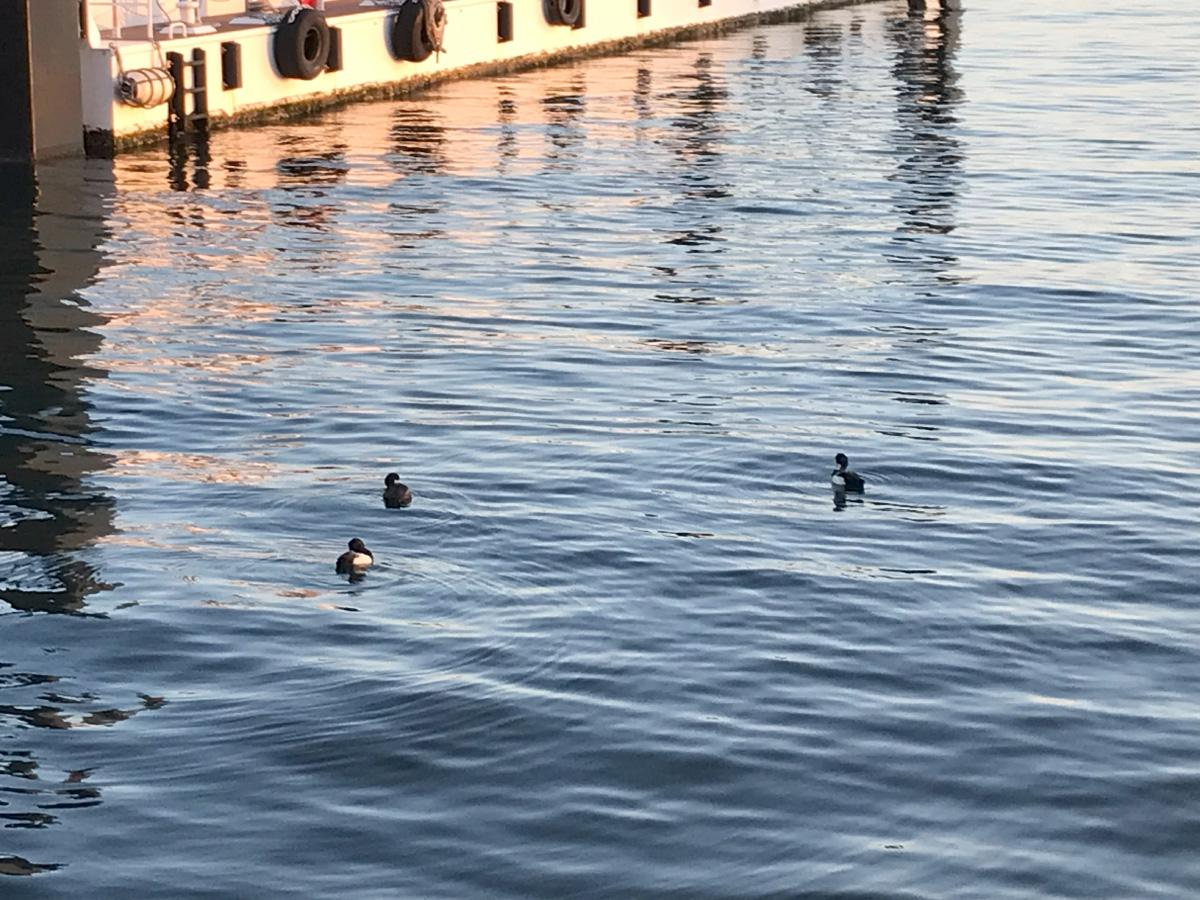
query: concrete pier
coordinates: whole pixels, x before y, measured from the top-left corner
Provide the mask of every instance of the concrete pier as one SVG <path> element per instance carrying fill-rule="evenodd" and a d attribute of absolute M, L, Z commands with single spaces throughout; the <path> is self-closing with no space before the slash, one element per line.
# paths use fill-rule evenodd
<path fill-rule="evenodd" d="M 30 50 L 28 38 L 28 0 L 0 0 L 0 82 L 8 86 L 8 90 L 0 91 L 0 121 L 7 125 L 0 129 L 0 161 L 30 160 L 33 154 L 33 140 Z"/>

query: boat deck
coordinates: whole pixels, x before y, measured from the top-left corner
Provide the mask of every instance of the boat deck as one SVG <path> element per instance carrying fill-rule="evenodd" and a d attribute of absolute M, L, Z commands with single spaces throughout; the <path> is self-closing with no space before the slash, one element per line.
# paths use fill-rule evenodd
<path fill-rule="evenodd" d="M 281 4 L 277 11 L 264 17 L 260 14 L 241 12 L 232 14 L 205 16 L 200 24 L 210 27 L 223 34 L 272 25 L 293 8 Z M 347 15 L 387 9 L 389 5 L 364 5 L 362 0 L 326 0 L 324 12 L 329 19 Z M 121 29 L 99 28 L 100 36 L 104 41 L 135 42 L 147 42 L 146 24 L 128 25 Z M 177 28 L 169 36 L 166 31 L 168 25 L 156 22 L 155 30 L 156 40 L 162 41 L 185 37 Z M 192 30 L 194 26 L 188 26 L 188 36 L 200 33 Z M 447 0 L 448 5 L 452 5 L 455 0 Z"/>

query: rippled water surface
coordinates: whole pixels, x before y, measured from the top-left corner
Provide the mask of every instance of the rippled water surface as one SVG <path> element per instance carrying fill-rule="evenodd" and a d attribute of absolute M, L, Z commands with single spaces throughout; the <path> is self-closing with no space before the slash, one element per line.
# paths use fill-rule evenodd
<path fill-rule="evenodd" d="M 1200 893 L 1200 514 L 1197 250 L 1200 245 L 1200 13 L 1173 0 L 1020 4 L 981 0 L 961 15 L 923 18 L 892 2 L 822 12 L 808 20 L 504 78 L 448 84 L 406 101 L 353 105 L 304 122 L 214 135 L 208 147 L 42 167 L 36 184 L 5 188 L 0 283 L 0 895 L 7 897 L 1182 897 Z M 332 561 L 358 535 L 379 560 L 361 581 L 336 577 Z M 863 497 L 834 498 L 828 476 L 839 449 L 869 481 Z M 385 510 L 378 494 L 392 469 L 416 492 L 410 509 Z"/>

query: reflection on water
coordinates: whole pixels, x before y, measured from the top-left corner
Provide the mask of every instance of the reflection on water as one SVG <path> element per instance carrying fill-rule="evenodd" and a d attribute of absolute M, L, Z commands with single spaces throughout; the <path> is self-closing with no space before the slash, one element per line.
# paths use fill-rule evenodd
<path fill-rule="evenodd" d="M 171 189 L 176 191 L 201 190 L 208 189 L 212 183 L 209 168 L 212 161 L 206 132 L 196 132 L 183 137 L 173 138 L 165 152 L 169 161 L 168 182 Z"/>
<path fill-rule="evenodd" d="M 587 85 L 583 73 L 573 73 L 562 81 L 548 85 L 546 93 L 541 100 L 541 104 L 546 123 L 545 133 L 546 147 L 544 153 L 546 173 L 568 174 L 576 171 L 580 157 L 580 151 L 588 136 L 583 124 L 587 108 Z"/>
<path fill-rule="evenodd" d="M 0 551 L 8 565 L 0 585 L 0 599 L 19 610 L 80 611 L 88 595 L 109 587 L 75 551 L 112 532 L 115 501 L 95 484 L 95 475 L 111 464 L 108 456 L 92 447 L 90 405 L 83 391 L 87 380 L 103 376 L 85 361 L 101 343 L 95 328 L 104 322 L 77 293 L 93 279 L 104 260 L 98 248 L 106 238 L 100 206 L 111 187 L 89 167 L 77 164 L 57 166 L 56 177 L 39 183 L 25 170 L 0 167 L 0 319 L 0 385 L 0 459 L 4 460 L 4 490 L 0 497 L 4 528 L 0 528 Z"/>
<path fill-rule="evenodd" d="M 348 169 L 345 157 L 347 147 L 342 144 L 305 135 L 280 135 L 279 143 L 280 158 L 276 164 L 278 194 L 272 205 L 272 212 L 279 227 L 286 232 L 298 228 L 316 232 L 305 239 L 314 240 L 337 227 L 340 205 L 333 199 L 337 194 L 329 189 L 345 182 Z"/>
<path fill-rule="evenodd" d="M 434 106 L 412 104 L 396 112 L 391 134 L 393 154 L 390 161 L 395 170 L 402 175 L 417 174 L 436 175 L 446 167 L 448 137 L 443 114 Z"/>
<path fill-rule="evenodd" d="M 897 219 L 886 257 L 895 262 L 922 297 L 933 297 L 936 285 L 952 285 L 963 281 L 955 272 L 956 256 L 946 240 L 953 232 L 964 181 L 963 166 L 965 153 L 960 140 L 958 110 L 964 100 L 954 66 L 961 12 L 953 8 L 925 11 L 921 2 L 909 4 L 908 15 L 892 19 L 886 32 L 894 50 L 892 69 L 895 86 L 896 108 L 893 147 L 895 170 L 890 176 Z M 886 393 L 896 402 L 924 410 L 877 430 L 882 435 L 915 442 L 937 442 L 947 416 L 945 395 L 931 388 L 928 382 L 927 361 L 945 352 L 946 344 L 956 337 L 944 327 L 927 325 L 916 317 L 905 321 L 876 326 L 876 332 L 887 336 L 905 367 L 895 367 L 894 386 Z"/>
<path fill-rule="evenodd" d="M 955 211 L 963 182 L 962 168 L 964 153 L 958 134 L 957 108 L 963 99 L 953 61 L 958 44 L 960 11 L 952 8 L 927 13 L 916 4 L 907 17 L 894 19 L 888 31 L 896 49 L 894 68 L 897 100 L 896 171 L 892 179 L 897 188 L 895 203 L 901 218 L 894 237 L 896 259 L 942 282 L 953 283 L 954 254 L 930 236 L 951 234 L 955 227 Z"/>
<path fill-rule="evenodd" d="M 28 876 L 46 872 L 53 872 L 61 867 L 56 864 L 36 864 L 24 858 L 16 856 L 0 856 L 0 875 L 21 876 Z"/>
<path fill-rule="evenodd" d="M 805 90 L 827 101 L 832 100 L 836 97 L 841 86 L 843 45 L 845 37 L 842 22 L 817 22 L 804 26 L 804 42 L 805 50 L 812 63 L 812 76 L 805 86 Z"/>
<path fill-rule="evenodd" d="M 87 385 L 106 375 L 89 362 L 102 343 L 98 330 L 107 321 L 80 295 L 104 266 L 103 243 L 109 239 L 104 207 L 113 194 L 111 173 L 103 164 L 64 162 L 34 172 L 0 167 L 0 413 L 0 455 L 4 477 L 0 503 L 0 597 L 9 608 L 26 613 L 69 613 L 86 616 L 91 595 L 116 588 L 100 575 L 87 550 L 114 532 L 115 500 L 99 481 L 112 464 L 111 456 L 97 448 Z M 79 689 L 77 678 L 22 668 L 10 660 L 45 656 L 48 650 L 26 643 L 23 630 L 6 626 L 0 652 L 0 820 L 5 830 L 43 830 L 59 824 L 67 811 L 97 806 L 102 790 L 89 782 L 94 768 L 59 768 L 64 750 L 59 743 L 30 735 L 30 730 L 56 732 L 116 725 L 143 710 L 162 706 L 163 699 L 145 695 L 131 708 L 110 707 L 99 690 Z M 25 876 L 54 871 L 61 866 L 4 853 L 0 842 L 0 875 Z M 42 754 L 55 759 L 55 765 L 42 762 Z"/>
<path fill-rule="evenodd" d="M 721 119 L 728 93 L 711 53 L 699 52 L 691 72 L 669 85 L 660 101 L 677 107 L 678 113 L 670 119 L 670 145 L 675 163 L 670 174 L 676 188 L 676 198 L 667 220 L 671 225 L 662 237 L 666 243 L 685 248 L 688 254 L 721 254 L 724 244 L 722 217 L 718 204 L 731 196 L 731 182 L 723 174 L 723 146 L 728 139 Z M 696 258 L 683 266 L 660 267 L 659 271 L 667 277 L 661 280 L 668 289 L 656 292 L 654 300 L 667 303 L 704 304 L 719 302 L 707 285 L 719 270 L 719 262 Z M 677 290 L 676 286 L 686 286 L 687 290 Z M 643 85 L 639 72 L 639 91 Z"/>
<path fill-rule="evenodd" d="M 1075 27 L 1112 28 L 1071 0 L 1072 12 L 980 4 L 960 45 L 958 14 L 891 1 L 816 14 L 789 24 L 515 76 L 445 84 L 401 101 L 350 105 L 312 118 L 120 158 L 110 168 L 52 167 L 6 191 L 0 314 L 0 590 L 0 877 L 49 896 L 257 897 L 268 882 L 298 896 L 462 897 L 681 896 L 952 895 L 970 883 L 988 897 L 1193 895 L 1200 871 L 1178 797 L 1196 792 L 1193 689 L 1200 681 L 1190 586 L 1199 554 L 1188 496 L 1200 486 L 1190 455 L 1200 398 L 1192 369 L 1192 183 L 1180 173 L 1194 77 L 1135 88 L 1172 29 L 1148 31 L 1121 78 L 1074 41 Z M 1029 118 L 1090 133 L 1108 114 L 1077 115 L 1040 91 L 1051 73 L 1060 90 L 1120 98 L 1160 129 L 1141 143 L 1088 145 L 1130 168 L 1075 182 L 1077 208 L 1062 195 L 1059 159 L 1028 144 Z M 1076 213 L 1070 261 L 1044 289 L 1045 254 L 1025 217 L 1039 204 L 1053 218 Z M 373 547 L 377 564 L 350 585 L 332 564 L 354 535 Z M 829 465 L 842 449 L 869 481 L 864 495 L 830 494 Z M 396 469 L 417 495 L 405 511 L 382 508 L 379 481 Z M 1090 231 L 1097 209 L 1136 239 L 1133 249 Z"/>
<path fill-rule="evenodd" d="M 502 179 L 510 173 L 512 163 L 519 155 L 518 109 L 515 92 L 509 87 L 503 85 L 497 92 L 496 104 L 497 138 L 496 142 L 497 176 Z"/>

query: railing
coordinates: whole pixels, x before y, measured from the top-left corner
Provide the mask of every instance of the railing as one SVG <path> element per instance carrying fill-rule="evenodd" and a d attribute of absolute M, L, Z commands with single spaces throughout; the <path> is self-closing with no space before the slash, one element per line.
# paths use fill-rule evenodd
<path fill-rule="evenodd" d="M 134 36 L 144 29 L 146 40 L 156 40 L 155 28 L 163 25 L 168 36 L 188 36 L 209 14 L 209 0 L 83 0 L 90 20 L 99 29 L 113 39 L 124 39 L 128 29 L 135 29 Z M 253 2 L 230 0 L 214 0 L 217 15 L 235 14 L 259 6 Z M 270 0 L 265 9 L 288 9 L 295 6 L 308 5 L 321 9 L 325 9 L 325 0 Z"/>
<path fill-rule="evenodd" d="M 146 39 L 152 41 L 156 39 L 155 32 L 156 25 L 166 25 L 170 34 L 179 29 L 186 37 L 188 21 L 194 24 L 207 12 L 207 0 L 124 0 L 88 0 L 88 12 L 92 19 L 102 31 L 110 32 L 115 39 L 125 38 L 127 29 L 144 29 Z M 174 7 L 177 15 L 173 17 L 168 10 L 168 4 Z"/>

